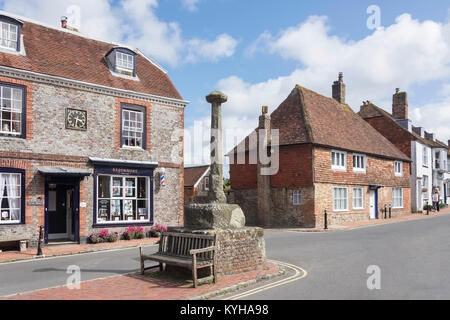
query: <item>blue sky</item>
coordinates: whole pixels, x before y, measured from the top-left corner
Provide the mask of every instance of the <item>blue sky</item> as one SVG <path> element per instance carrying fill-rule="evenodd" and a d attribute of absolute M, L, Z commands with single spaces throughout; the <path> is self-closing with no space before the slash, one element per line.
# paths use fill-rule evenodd
<path fill-rule="evenodd" d="M 297 83 L 327 96 L 331 95 L 331 85 L 340 71 L 344 72 L 349 104 L 357 112 L 363 100 L 370 100 L 390 112 L 392 95 L 396 86 L 408 92 L 411 118 L 415 124 L 435 133 L 443 141 L 450 139 L 450 47 L 449 2 L 441 0 L 425 1 L 366 1 L 362 0 L 324 1 L 178 0 L 62 0 L 56 2 L 52 0 L 1 0 L 0 7 L 4 10 L 57 26 L 61 15 L 68 15 L 67 8 L 75 4 L 81 9 L 80 30 L 85 34 L 138 47 L 146 54 L 154 58 L 165 68 L 184 99 L 191 102 L 185 113 L 185 125 L 191 134 L 200 121 L 207 131 L 210 109 L 204 98 L 210 91 L 219 89 L 229 96 L 229 101 L 224 106 L 224 125 L 237 134 L 232 140 L 237 141 L 255 127 L 261 106 L 266 104 L 272 112 Z M 381 15 L 381 27 L 375 30 L 367 28 L 367 21 L 370 16 L 366 11 L 370 5 L 378 5 Z M 199 164 L 208 159 L 197 157 L 199 151 L 191 145 L 186 147 L 187 164 Z M 206 132 L 201 146 L 206 147 L 208 139 Z M 229 139 L 225 148 L 230 148 L 234 142 Z"/>

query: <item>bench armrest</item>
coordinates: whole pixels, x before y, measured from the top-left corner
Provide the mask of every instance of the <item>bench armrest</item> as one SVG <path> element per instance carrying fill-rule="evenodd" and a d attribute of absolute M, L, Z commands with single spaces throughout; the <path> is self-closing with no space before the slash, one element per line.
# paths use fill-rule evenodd
<path fill-rule="evenodd" d="M 210 252 L 211 251 L 215 251 L 216 249 L 215 245 L 210 247 L 199 249 L 194 249 L 190 250 L 190 254 L 193 255 L 200 253 Z"/>

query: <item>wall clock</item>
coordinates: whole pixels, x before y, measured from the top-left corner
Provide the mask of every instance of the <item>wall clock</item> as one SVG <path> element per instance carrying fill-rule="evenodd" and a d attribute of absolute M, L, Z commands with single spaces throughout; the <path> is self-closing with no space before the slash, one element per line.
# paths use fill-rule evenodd
<path fill-rule="evenodd" d="M 71 109 L 67 108 L 69 109 L 66 109 L 66 129 L 80 130 L 85 131 L 87 130 L 87 111 L 81 110 Z"/>

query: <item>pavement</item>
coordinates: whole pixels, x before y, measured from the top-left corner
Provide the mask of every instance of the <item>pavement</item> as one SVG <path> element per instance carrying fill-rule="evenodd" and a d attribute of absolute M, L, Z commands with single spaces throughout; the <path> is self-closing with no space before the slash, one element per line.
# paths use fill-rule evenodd
<path fill-rule="evenodd" d="M 253 271 L 242 273 L 238 275 L 225 276 L 217 281 L 217 283 L 203 284 L 194 289 L 192 280 L 184 275 L 170 275 L 156 271 L 147 272 L 143 275 L 136 273 L 132 273 L 124 275 L 107 277 L 107 278 L 81 282 L 79 287 L 65 285 L 58 287 L 12 295 L 0 298 L 0 300 L 195 300 L 218 295 L 237 290 L 238 288 L 257 283 L 261 281 L 276 277 L 282 274 L 279 266 L 274 263 L 268 262 L 264 270 Z"/>

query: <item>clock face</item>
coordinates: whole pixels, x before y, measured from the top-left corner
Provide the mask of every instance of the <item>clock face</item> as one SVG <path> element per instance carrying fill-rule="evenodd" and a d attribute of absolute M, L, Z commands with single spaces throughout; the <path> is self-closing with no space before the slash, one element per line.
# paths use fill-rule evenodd
<path fill-rule="evenodd" d="M 66 128 L 68 129 L 83 130 L 87 130 L 87 111 L 71 109 L 67 109 L 66 112 Z"/>

